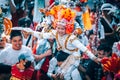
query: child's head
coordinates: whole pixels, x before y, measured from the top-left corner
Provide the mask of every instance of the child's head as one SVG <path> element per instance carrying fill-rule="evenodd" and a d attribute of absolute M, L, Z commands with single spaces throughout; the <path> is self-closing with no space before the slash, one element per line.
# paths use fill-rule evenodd
<path fill-rule="evenodd" d="M 66 33 L 66 20 L 64 19 L 62 20 L 57 22 L 57 26 L 56 29 L 59 35 L 62 36 Z"/>
<path fill-rule="evenodd" d="M 23 64 L 24 68 L 25 69 L 30 67 L 31 65 L 31 61 L 28 60 L 26 55 L 24 54 L 22 54 L 18 57 L 19 63 Z"/>
<path fill-rule="evenodd" d="M 56 57 L 58 66 L 59 66 L 66 60 L 69 55 L 69 54 L 62 51 L 58 51 L 57 54 L 57 56 Z"/>

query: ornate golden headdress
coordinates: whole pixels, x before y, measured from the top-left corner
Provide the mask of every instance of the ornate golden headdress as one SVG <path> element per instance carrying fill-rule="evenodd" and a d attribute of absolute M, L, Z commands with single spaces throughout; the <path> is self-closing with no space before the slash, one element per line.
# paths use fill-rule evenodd
<path fill-rule="evenodd" d="M 67 8 L 62 5 L 57 5 L 59 6 L 55 6 L 50 10 L 50 14 L 53 15 L 54 19 L 53 25 L 54 23 L 53 27 L 56 28 L 56 26 L 60 24 L 66 27 L 66 33 L 68 34 L 73 32 L 74 28 L 74 22 L 76 15 L 76 13 L 72 10 L 69 8 Z"/>

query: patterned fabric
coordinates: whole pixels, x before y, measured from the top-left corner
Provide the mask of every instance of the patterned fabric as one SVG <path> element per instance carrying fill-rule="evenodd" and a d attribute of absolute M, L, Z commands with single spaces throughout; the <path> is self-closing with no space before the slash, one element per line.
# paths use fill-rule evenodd
<path fill-rule="evenodd" d="M 34 70 L 33 67 L 31 67 L 23 71 L 21 71 L 16 67 L 18 66 L 14 65 L 12 67 L 12 71 L 11 72 L 12 76 L 10 80 L 31 80 L 32 75 Z"/>
<path fill-rule="evenodd" d="M 69 57 L 64 61 L 62 65 L 60 66 L 63 71 L 66 72 L 70 66 L 74 64 L 77 59 L 80 59 L 79 55 L 78 57 L 76 57 L 72 55 L 69 55 L 71 56 L 67 56 Z"/>

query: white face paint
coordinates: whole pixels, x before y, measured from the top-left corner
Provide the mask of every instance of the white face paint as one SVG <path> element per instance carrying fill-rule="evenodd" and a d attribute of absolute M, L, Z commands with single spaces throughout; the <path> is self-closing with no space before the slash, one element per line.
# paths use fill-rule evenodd
<path fill-rule="evenodd" d="M 65 30 L 65 26 L 59 25 L 58 25 L 56 29 L 59 35 L 62 36 L 66 34 Z"/>

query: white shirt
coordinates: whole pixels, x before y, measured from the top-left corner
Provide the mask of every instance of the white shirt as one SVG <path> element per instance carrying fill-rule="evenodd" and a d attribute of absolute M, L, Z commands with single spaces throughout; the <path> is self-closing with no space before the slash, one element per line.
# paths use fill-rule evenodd
<path fill-rule="evenodd" d="M 27 46 L 31 48 L 32 48 L 32 40 L 33 36 L 32 35 L 29 41 Z M 28 35 L 27 39 L 25 38 L 24 37 L 23 35 L 23 45 L 25 45 L 25 47 L 29 37 Z"/>
<path fill-rule="evenodd" d="M 20 61 L 18 59 L 19 55 L 24 54 L 27 56 L 27 60 L 33 61 L 34 59 L 33 54 L 32 56 L 32 51 L 30 50 L 31 49 L 25 46 L 21 46 L 23 47 L 19 50 L 15 50 L 10 46 L 6 48 L 2 51 L 1 50 L 0 57 L 0 63 L 3 63 L 7 65 L 13 65 L 17 63 L 18 62 Z"/>
<path fill-rule="evenodd" d="M 61 50 L 69 54 L 71 54 L 75 53 L 75 55 L 80 55 L 79 51 L 80 53 L 80 51 L 85 52 L 86 52 L 86 53 L 91 59 L 95 59 L 96 57 L 89 51 L 88 50 L 79 40 L 75 35 L 71 35 L 68 39 L 67 41 L 67 37 L 70 35 L 67 34 L 61 37 L 58 35 L 58 41 L 56 35 L 57 35 L 57 31 L 55 30 L 53 30 L 49 33 L 45 33 L 37 32 L 33 32 L 33 35 L 38 38 L 40 39 L 41 38 L 47 39 L 51 38 L 55 38 L 57 43 L 57 47 L 60 48 L 58 47 L 62 47 Z M 69 51 L 72 50 L 77 49 L 75 48 L 78 48 L 78 51 Z"/>
<path fill-rule="evenodd" d="M 58 70 L 60 70 L 60 67 L 57 66 L 57 60 L 54 56 L 50 61 L 49 64 L 49 68 L 47 74 L 51 79 L 51 77 L 54 71 L 56 72 L 54 74 L 62 72 Z M 78 70 L 77 69 L 76 67 L 75 71 L 74 69 L 70 75 L 70 73 L 64 74 L 64 79 L 67 80 L 71 80 L 72 77 L 72 80 L 82 80 Z"/>

